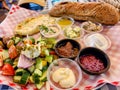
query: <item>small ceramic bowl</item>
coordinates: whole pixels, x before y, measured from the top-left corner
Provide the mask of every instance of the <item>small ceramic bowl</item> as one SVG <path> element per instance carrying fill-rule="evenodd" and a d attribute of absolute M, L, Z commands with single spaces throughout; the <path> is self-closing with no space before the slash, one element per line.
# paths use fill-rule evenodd
<path fill-rule="evenodd" d="M 72 58 L 72 59 L 76 58 L 79 53 L 81 48 L 80 44 L 76 41 L 72 39 L 63 39 L 59 41 L 58 41 L 55 46 L 55 51 L 59 57 L 66 58 Z"/>
<path fill-rule="evenodd" d="M 81 50 L 79 55 L 77 59 L 78 62 L 82 70 L 88 74 L 95 75 L 97 75 L 107 72 L 110 67 L 110 60 L 107 54 L 101 50 L 97 48 L 92 47 L 88 47 L 86 48 L 85 48 Z"/>
<path fill-rule="evenodd" d="M 56 38 L 61 32 L 61 27 L 59 25 L 55 24 L 47 26 L 44 25 L 40 26 L 40 33 L 46 38 Z"/>
<path fill-rule="evenodd" d="M 66 58 L 59 58 L 61 59 L 54 60 L 50 65 L 48 69 L 47 76 L 48 81 L 52 87 L 56 90 L 71 90 L 75 88 L 76 88 L 76 87 L 80 82 L 82 78 L 82 72 L 78 64 L 74 61 L 70 59 Z M 71 75 L 71 71 L 73 72 L 72 77 Z M 74 81 L 74 85 L 73 83 Z M 57 72 L 59 73 L 56 73 Z"/>
<path fill-rule="evenodd" d="M 86 34 L 83 39 L 83 41 L 86 47 L 95 47 L 105 51 L 106 50 L 110 48 L 111 46 L 111 40 L 105 35 L 98 33 L 89 33 L 91 34 Z"/>
<path fill-rule="evenodd" d="M 78 26 L 77 25 L 74 25 L 64 28 L 64 30 L 63 30 L 65 38 L 73 39 L 78 40 L 76 39 L 81 39 L 84 35 L 84 30 Z"/>
<path fill-rule="evenodd" d="M 102 24 L 98 23 L 90 22 L 92 21 L 86 21 L 88 22 L 84 22 L 81 24 L 81 28 L 87 33 L 100 32 L 104 29 L 103 28 Z"/>
<path fill-rule="evenodd" d="M 64 27 L 72 26 L 74 23 L 75 22 L 73 18 L 65 16 L 63 17 L 61 17 L 56 20 L 56 25 L 57 23 L 60 27 L 61 26 L 62 29 L 66 28 Z"/>

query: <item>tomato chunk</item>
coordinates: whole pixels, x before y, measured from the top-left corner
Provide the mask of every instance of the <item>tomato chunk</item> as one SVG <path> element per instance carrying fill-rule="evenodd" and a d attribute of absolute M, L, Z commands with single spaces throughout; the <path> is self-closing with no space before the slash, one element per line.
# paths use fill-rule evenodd
<path fill-rule="evenodd" d="M 50 55 L 56 55 L 56 52 L 54 51 L 50 51 Z"/>
<path fill-rule="evenodd" d="M 17 50 L 15 46 L 13 45 L 11 45 L 8 51 L 10 59 L 11 58 L 12 59 L 17 57 Z"/>
<path fill-rule="evenodd" d="M 2 74 L 5 75 L 10 75 L 11 76 L 15 74 L 14 68 L 12 67 L 13 66 L 8 63 L 4 64 L 4 66 L 2 68 Z"/>

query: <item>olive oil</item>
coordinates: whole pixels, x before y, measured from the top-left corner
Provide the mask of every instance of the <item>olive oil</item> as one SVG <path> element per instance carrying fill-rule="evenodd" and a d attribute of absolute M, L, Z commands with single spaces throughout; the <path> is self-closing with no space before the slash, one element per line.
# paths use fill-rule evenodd
<path fill-rule="evenodd" d="M 72 25 L 73 21 L 69 18 L 62 18 L 57 21 L 57 22 L 61 27 L 62 29 L 68 26 Z"/>

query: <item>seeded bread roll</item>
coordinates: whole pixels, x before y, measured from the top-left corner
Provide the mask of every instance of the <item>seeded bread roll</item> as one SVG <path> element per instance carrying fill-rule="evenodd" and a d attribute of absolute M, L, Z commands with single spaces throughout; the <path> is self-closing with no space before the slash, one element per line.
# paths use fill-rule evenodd
<path fill-rule="evenodd" d="M 118 12 L 115 7 L 109 4 L 101 2 L 89 2 L 85 3 L 71 2 L 63 2 L 61 3 L 60 3 L 54 6 L 49 12 L 50 15 L 53 16 L 59 17 L 60 16 L 69 16 L 75 19 L 76 20 L 89 20 L 94 22 L 98 22 L 104 24 L 112 24 L 110 25 L 118 23 L 119 19 L 119 15 Z"/>

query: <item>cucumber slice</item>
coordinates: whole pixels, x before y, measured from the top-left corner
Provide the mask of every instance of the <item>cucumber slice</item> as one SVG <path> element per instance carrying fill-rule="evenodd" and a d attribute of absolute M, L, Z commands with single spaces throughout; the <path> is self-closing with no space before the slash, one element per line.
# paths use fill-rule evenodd
<path fill-rule="evenodd" d="M 31 73 L 33 73 L 35 69 L 35 66 L 34 65 L 30 67 L 29 66 L 28 71 Z"/>
<path fill-rule="evenodd" d="M 25 71 L 23 74 L 19 83 L 21 84 L 25 84 L 23 85 L 27 84 L 28 80 L 29 80 L 30 74 L 29 72 Z"/>
<path fill-rule="evenodd" d="M 40 78 L 40 81 L 44 82 L 47 81 L 47 69 Z"/>
<path fill-rule="evenodd" d="M 38 58 L 37 57 L 36 62 L 35 68 L 38 69 L 42 70 L 42 66 L 43 68 L 42 63 L 42 58 Z"/>
<path fill-rule="evenodd" d="M 21 79 L 21 76 L 14 76 L 13 79 L 14 82 L 19 83 Z"/>
<path fill-rule="evenodd" d="M 40 56 L 45 57 L 45 56 L 49 56 L 49 50 L 45 47 L 44 46 L 41 50 L 41 52 Z"/>
<path fill-rule="evenodd" d="M 43 74 L 45 71 L 47 71 L 48 67 L 49 66 L 44 66 L 42 69 Z"/>
<path fill-rule="evenodd" d="M 50 50 L 46 49 L 44 51 L 45 56 L 49 56 L 49 51 Z"/>
<path fill-rule="evenodd" d="M 45 77 L 40 81 L 42 82 L 46 82 L 47 81 L 47 77 Z"/>
<path fill-rule="evenodd" d="M 31 83 L 34 83 L 34 81 L 32 76 L 31 75 L 29 79 Z"/>
<path fill-rule="evenodd" d="M 38 74 L 36 75 L 41 76 L 42 74 L 42 73 L 39 69 L 35 69 L 34 74 Z"/>
<path fill-rule="evenodd" d="M 46 55 L 45 60 L 49 63 L 51 63 L 53 59 L 53 56 L 51 55 L 47 56 Z"/>
<path fill-rule="evenodd" d="M 53 44 L 53 46 L 56 42 L 56 39 L 54 38 L 47 38 L 46 40 L 47 44 Z"/>
<path fill-rule="evenodd" d="M 26 71 L 24 69 L 20 69 L 20 68 L 16 70 L 15 75 L 16 76 L 22 76 L 23 75 L 23 71 L 24 72 Z"/>
<path fill-rule="evenodd" d="M 40 79 L 38 78 L 41 77 L 37 74 L 33 74 L 32 77 L 35 84 L 39 84 L 40 83 Z"/>
<path fill-rule="evenodd" d="M 13 60 L 12 60 L 8 58 L 9 59 L 5 59 L 4 62 L 4 63 L 8 63 L 12 65 L 13 65 Z"/>
<path fill-rule="evenodd" d="M 22 40 L 22 39 L 18 37 L 15 37 L 14 41 L 16 45 L 17 44 Z"/>
<path fill-rule="evenodd" d="M 38 84 L 36 84 L 36 87 L 40 90 L 41 88 L 45 83 L 46 82 L 41 82 Z"/>
<path fill-rule="evenodd" d="M 40 46 L 45 46 L 46 44 L 47 43 L 43 40 L 42 40 L 38 42 L 42 45 Z"/>

